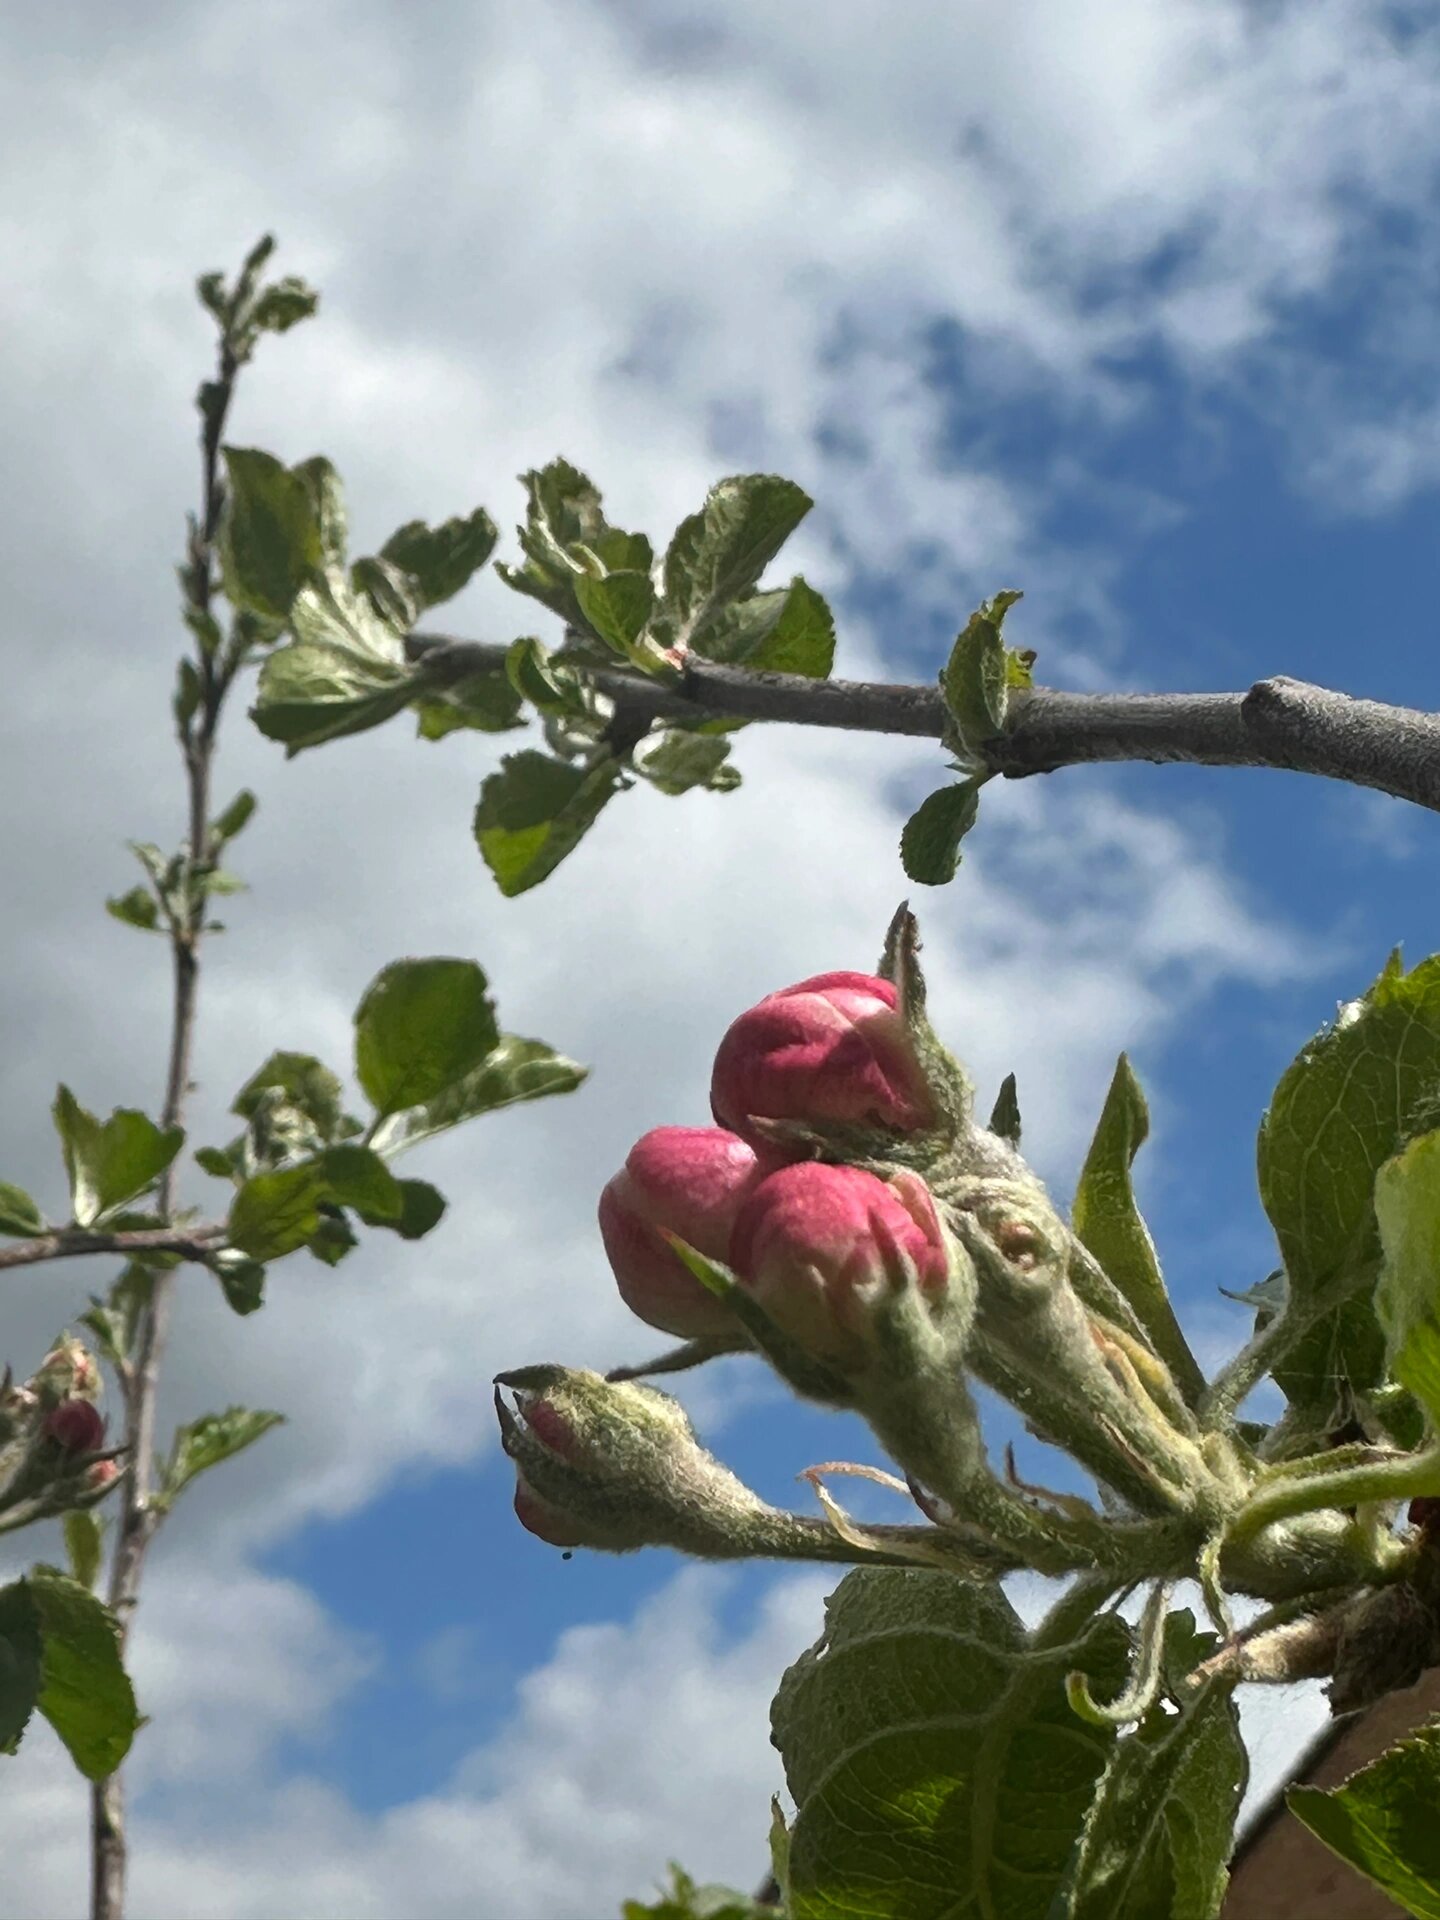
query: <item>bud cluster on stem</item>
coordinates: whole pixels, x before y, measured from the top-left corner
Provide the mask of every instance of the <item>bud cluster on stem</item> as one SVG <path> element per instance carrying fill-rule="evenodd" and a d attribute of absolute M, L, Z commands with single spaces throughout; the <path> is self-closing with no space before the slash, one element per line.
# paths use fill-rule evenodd
<path fill-rule="evenodd" d="M 0 1383 L 0 1532 L 10 1531 L 48 1516 L 93 1504 L 105 1494 L 121 1473 L 113 1452 L 105 1452 L 105 1422 L 96 1404 L 102 1382 L 95 1359 L 79 1341 L 63 1336 L 26 1383 L 16 1386 L 8 1369 Z"/>

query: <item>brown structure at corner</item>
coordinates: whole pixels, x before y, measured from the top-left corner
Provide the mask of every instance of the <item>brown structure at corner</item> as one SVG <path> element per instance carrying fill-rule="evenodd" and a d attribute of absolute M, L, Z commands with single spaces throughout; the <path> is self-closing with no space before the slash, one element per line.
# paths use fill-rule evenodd
<path fill-rule="evenodd" d="M 1396 1920 L 1403 1910 L 1331 1852 L 1288 1811 L 1282 1790 L 1262 1809 L 1246 1833 L 1232 1864 L 1232 1879 L 1220 1920 Z M 1338 1720 L 1314 1742 L 1300 1762 L 1292 1781 L 1332 1789 L 1420 1724 L 1440 1715 L 1440 1668 L 1432 1668 L 1413 1687 L 1388 1695 L 1369 1710 Z"/>

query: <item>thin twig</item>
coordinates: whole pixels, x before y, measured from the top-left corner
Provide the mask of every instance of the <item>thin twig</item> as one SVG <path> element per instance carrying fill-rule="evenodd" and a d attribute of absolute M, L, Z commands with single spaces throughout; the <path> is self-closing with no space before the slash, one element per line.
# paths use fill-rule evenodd
<path fill-rule="evenodd" d="M 0 1269 L 13 1268 L 50 1260 L 96 1254 L 174 1253 L 191 1260 L 203 1260 L 227 1234 L 226 1222 L 202 1222 L 191 1226 L 142 1229 L 108 1232 L 72 1227 L 59 1228 L 46 1235 L 0 1247 Z"/>
<path fill-rule="evenodd" d="M 1014 693 L 1006 730 L 982 745 L 989 771 L 1015 779 L 1079 764 L 1141 762 L 1263 767 L 1301 771 L 1381 791 L 1440 811 L 1440 715 L 1345 695 L 1284 676 L 1259 680 L 1247 692 L 1154 694 L 1071 692 L 1039 687 Z M 936 686 L 812 680 L 799 676 L 756 672 L 692 659 L 674 684 L 650 680 L 621 666 L 584 669 L 601 693 L 624 697 L 642 687 L 657 719 L 734 718 L 940 739 L 946 714 Z M 443 681 L 503 668 L 507 649 L 500 645 L 416 633 L 408 641 L 410 653 Z"/>
<path fill-rule="evenodd" d="M 137 1603 L 146 1556 L 161 1519 L 161 1509 L 151 1501 L 159 1379 L 173 1304 L 174 1273 L 155 1272 L 151 1292 L 137 1330 L 133 1364 L 125 1380 L 126 1440 L 132 1462 L 124 1487 L 107 1600 L 117 1619 L 123 1653 Z M 200 614 L 208 614 L 215 589 L 215 546 L 224 500 L 219 451 L 240 363 L 227 329 L 222 332 L 215 383 L 201 412 L 202 505 L 198 523 L 193 527 L 184 579 L 189 602 Z M 214 741 L 220 709 L 239 660 L 214 659 L 203 647 L 196 650 L 201 692 L 197 710 L 180 728 L 188 801 L 188 860 L 192 865 L 206 859 Z M 173 987 L 170 1044 L 161 1126 L 168 1129 L 182 1122 L 189 1086 L 205 899 L 195 899 L 187 887 L 187 917 L 171 924 Z M 92 1920 L 123 1920 L 127 1858 L 123 1780 L 118 1770 L 92 1787 Z M 168 1218 L 175 1210 L 177 1165 L 173 1160 L 158 1185 L 158 1211 Z"/>

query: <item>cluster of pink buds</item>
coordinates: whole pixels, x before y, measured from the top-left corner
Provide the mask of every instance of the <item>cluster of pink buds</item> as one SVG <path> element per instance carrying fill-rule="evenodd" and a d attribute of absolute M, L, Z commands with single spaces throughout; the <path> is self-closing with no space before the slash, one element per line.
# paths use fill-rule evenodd
<path fill-rule="evenodd" d="M 710 1094 L 716 1128 L 661 1127 L 642 1137 L 602 1195 L 598 1214 L 604 1243 L 623 1299 L 647 1323 L 681 1337 L 739 1343 L 736 1310 L 697 1279 L 671 1245 L 673 1237 L 730 1272 L 785 1340 L 814 1362 L 843 1369 L 862 1366 L 870 1322 L 885 1299 L 913 1283 L 925 1297 L 938 1298 L 946 1289 L 953 1255 L 925 1183 L 913 1172 L 835 1163 L 820 1152 L 881 1164 L 889 1148 L 937 1125 L 937 1104 L 892 981 L 856 972 L 831 972 L 769 995 L 733 1022 L 717 1051 Z"/>
<path fill-rule="evenodd" d="M 79 1341 L 67 1336 L 58 1341 L 28 1381 L 17 1386 L 8 1373 L 0 1384 L 0 1532 L 100 1499 L 120 1475 L 116 1460 L 102 1457 L 106 1447 L 105 1421 L 96 1404 L 101 1388 L 99 1369 L 92 1354 Z"/>

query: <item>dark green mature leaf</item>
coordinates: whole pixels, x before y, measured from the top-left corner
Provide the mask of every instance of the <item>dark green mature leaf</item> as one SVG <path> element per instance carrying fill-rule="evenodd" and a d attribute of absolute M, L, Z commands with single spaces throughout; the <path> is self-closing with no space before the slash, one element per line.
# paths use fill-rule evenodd
<path fill-rule="evenodd" d="M 1440 1800 L 1440 1725 L 1429 1725 L 1397 1744 L 1334 1791 L 1302 1786 L 1292 1787 L 1286 1795 L 1291 1810 L 1324 1844 L 1376 1884 L 1406 1912 L 1423 1920 L 1440 1920 L 1440 1824 L 1434 1815 Z"/>
<path fill-rule="evenodd" d="M 205 1416 L 176 1430 L 163 1474 L 157 1504 L 168 1511 L 184 1487 L 201 1474 L 244 1450 L 285 1419 L 278 1412 L 232 1407 L 220 1414 Z"/>
<path fill-rule="evenodd" d="M 552 664 L 549 650 L 534 636 L 524 636 L 515 640 L 507 652 L 506 675 L 518 695 L 527 700 L 545 717 L 581 716 L 586 710 L 582 692 L 573 674 L 563 667 Z"/>
<path fill-rule="evenodd" d="M 243 1317 L 262 1307 L 266 1267 L 258 1260 L 246 1257 L 237 1251 L 227 1249 L 218 1254 L 211 1263 L 227 1303 L 233 1312 Z"/>
<path fill-rule="evenodd" d="M 1086 1820 L 1063 1911 L 1066 1920 L 1154 1920 L 1162 1914 L 1180 1920 L 1214 1920 L 1224 1896 L 1238 1810 L 1248 1771 L 1234 1702 L 1228 1690 L 1212 1682 L 1174 1719 L 1155 1718 L 1116 1745 Z"/>
<path fill-rule="evenodd" d="M 571 765 L 531 749 L 503 758 L 500 769 L 484 780 L 474 820 L 475 840 L 503 895 L 511 898 L 542 882 L 579 843 L 615 791 L 621 777 L 619 761 L 605 757 L 589 768 Z"/>
<path fill-rule="evenodd" d="M 0 1754 L 14 1754 L 38 1700 L 41 1682 L 42 1645 L 39 1624 L 27 1582 L 19 1580 L 0 1588 Z"/>
<path fill-rule="evenodd" d="M 471 675 L 416 702 L 419 737 L 436 741 L 459 729 L 501 733 L 522 724 L 523 701 L 504 670 Z"/>
<path fill-rule="evenodd" d="M 725 664 L 742 665 L 751 670 L 787 673 L 825 679 L 832 669 L 835 647 L 834 620 L 826 600 L 797 575 L 787 588 L 749 594 L 721 609 L 697 638 L 693 650 L 703 658 Z"/>
<path fill-rule="evenodd" d="M 424 1103 L 393 1114 L 375 1131 L 374 1144 L 377 1150 L 390 1156 L 474 1117 L 518 1103 L 574 1090 L 586 1079 L 588 1070 L 556 1052 L 542 1041 L 504 1034 L 482 1063 Z"/>
<path fill-rule="evenodd" d="M 424 1237 L 438 1225 L 448 1207 L 445 1198 L 432 1184 L 421 1180 L 412 1179 L 400 1181 L 402 1208 L 399 1220 L 392 1222 L 366 1222 L 370 1224 L 391 1225 L 403 1240 L 414 1240 Z"/>
<path fill-rule="evenodd" d="M 957 637 L 939 682 L 953 726 L 952 744 L 962 756 L 980 759 L 980 744 L 1003 729 L 1008 707 L 1008 693 L 1012 684 L 1011 655 L 1002 638 L 1003 622 L 1009 609 L 1022 595 L 1008 590 L 983 603 Z"/>
<path fill-rule="evenodd" d="M 714 1884 L 699 1885 L 675 1863 L 671 1863 L 671 1887 L 653 1904 L 627 1900 L 622 1907 L 622 1920 L 783 1920 L 772 1906 L 763 1906 L 744 1893 Z"/>
<path fill-rule="evenodd" d="M 47 1232 L 47 1224 L 36 1203 L 27 1192 L 10 1183 L 0 1182 L 0 1234 L 28 1239 Z"/>
<path fill-rule="evenodd" d="M 402 570 L 414 582 L 421 612 L 456 596 L 490 557 L 498 537 L 496 526 L 482 507 L 469 514 L 451 518 L 434 528 L 419 520 L 406 523 L 386 540 L 380 556 Z"/>
<path fill-rule="evenodd" d="M 400 627 L 379 615 L 371 597 L 357 589 L 343 574 L 332 569 L 306 586 L 295 598 L 289 620 L 295 639 L 268 655 L 260 671 L 257 702 L 250 712 L 261 732 L 285 744 L 288 754 L 375 726 L 401 710 L 425 688 L 423 670 L 407 661 Z"/>
<path fill-rule="evenodd" d="M 1081 1666 L 1099 1688 L 1117 1688 L 1129 1638 L 1114 1616 L 1067 1622 L 1054 1645 L 1031 1639 L 1001 1593 L 929 1571 L 867 1570 L 848 1575 L 827 1603 L 826 1634 L 785 1674 L 773 1707 L 773 1740 L 781 1751 L 797 1813 L 791 1832 L 788 1867 L 791 1920 L 936 1920 L 973 1911 L 996 1920 L 1045 1920 L 1113 1740 L 1112 1733 L 1077 1720 L 1066 1703 L 1065 1673 Z"/>
<path fill-rule="evenodd" d="M 655 600 L 654 588 L 647 571 L 623 570 L 597 577 L 583 574 L 575 577 L 574 593 L 586 624 L 606 645 L 638 665 L 655 665 L 656 649 L 641 644 Z"/>
<path fill-rule="evenodd" d="M 142 930 L 157 931 L 161 928 L 158 904 L 151 893 L 142 886 L 137 885 L 122 895 L 107 898 L 105 902 L 106 910 L 119 921 Z"/>
<path fill-rule="evenodd" d="M 246 317 L 249 325 L 257 330 L 280 334 L 313 315 L 318 308 L 319 294 L 304 281 L 296 276 L 285 276 L 262 290 L 251 306 Z"/>
<path fill-rule="evenodd" d="M 382 970 L 366 990 L 356 1010 L 355 1073 L 379 1115 L 390 1115 L 433 1099 L 480 1064 L 498 1043 L 499 1034 L 484 972 L 475 962 L 461 959 L 432 958 L 396 961 Z"/>
<path fill-rule="evenodd" d="M 921 884 L 942 885 L 952 880 L 960 862 L 959 843 L 974 824 L 978 813 L 979 782 L 969 780 L 944 787 L 931 794 L 908 820 L 901 837 L 901 862 L 908 877 Z"/>
<path fill-rule="evenodd" d="M 1435 1426 L 1440 1427 L 1440 1131 L 1421 1135 L 1382 1166 L 1376 1180 L 1374 1200 L 1384 1260 L 1375 1298 L 1377 1312 L 1386 1333 L 1389 1372 L 1421 1400 Z"/>
<path fill-rule="evenodd" d="M 1121 1053 L 1077 1187 L 1072 1212 L 1072 1228 L 1128 1301 L 1184 1394 L 1192 1400 L 1203 1390 L 1205 1379 L 1176 1320 L 1164 1282 L 1154 1244 L 1136 1203 L 1131 1174 L 1132 1164 L 1149 1131 L 1148 1109 L 1139 1083 L 1126 1055 Z"/>
<path fill-rule="evenodd" d="M 1258 1137 L 1258 1175 L 1262 1200 L 1277 1235 L 1292 1298 L 1303 1306 L 1353 1277 L 1357 1291 L 1343 1306 L 1323 1317 L 1275 1375 L 1289 1399 L 1327 1426 L 1349 1418 L 1355 1393 L 1375 1384 L 1383 1367 L 1384 1341 L 1369 1286 L 1379 1268 L 1380 1248 L 1374 1208 L 1375 1175 L 1406 1139 L 1432 1125 L 1440 1086 L 1440 955 L 1422 962 L 1407 975 L 1395 955 L 1364 997 L 1343 1008 L 1335 1022 L 1305 1047 L 1279 1081 Z"/>
<path fill-rule="evenodd" d="M 26 1578 L 42 1639 L 42 1681 L 38 1704 L 85 1777 L 98 1780 L 115 1771 L 127 1753 L 139 1724 L 133 1689 L 121 1661 L 117 1621 L 107 1608 L 83 1586 L 54 1569 L 36 1566 Z"/>
<path fill-rule="evenodd" d="M 351 1142 L 330 1146 L 322 1157 L 329 1199 L 338 1205 L 353 1207 L 368 1219 L 388 1224 L 399 1222 L 405 1202 L 400 1185 L 379 1154 L 372 1148 Z"/>
<path fill-rule="evenodd" d="M 285 621 L 298 593 L 323 560 L 320 529 L 310 486 L 304 478 L 261 449 L 226 448 L 227 502 L 220 529 L 219 550 L 225 592 L 234 605 L 273 620 Z"/>
<path fill-rule="evenodd" d="M 333 1141 L 346 1129 L 341 1082 L 335 1074 L 311 1055 L 278 1049 L 255 1072 L 236 1095 L 229 1111 L 248 1121 L 255 1113 L 267 1093 L 277 1090 L 309 1119 L 322 1141 Z"/>
<path fill-rule="evenodd" d="M 185 1137 L 182 1128 L 161 1129 L 142 1112 L 119 1108 L 103 1123 L 81 1106 L 67 1087 L 60 1086 L 52 1111 L 71 1187 L 73 1215 L 78 1226 L 93 1226 L 107 1213 L 151 1187 L 178 1153 Z"/>
<path fill-rule="evenodd" d="M 717 792 L 733 791 L 741 782 L 739 771 L 728 764 L 731 742 L 723 737 L 676 729 L 667 729 L 648 735 L 636 748 L 631 756 L 635 769 L 660 792 L 674 797 L 698 787 Z"/>
<path fill-rule="evenodd" d="M 773 475 L 753 474 L 725 478 L 709 491 L 703 509 L 680 523 L 667 551 L 664 567 L 664 612 L 673 625 L 676 644 L 694 646 L 703 653 L 705 628 L 726 604 L 756 585 L 765 568 L 814 503 L 797 484 Z"/>
<path fill-rule="evenodd" d="M 103 1557 L 104 1521 L 92 1508 L 69 1510 L 63 1517 L 62 1530 L 72 1577 L 87 1590 L 94 1590 Z"/>

